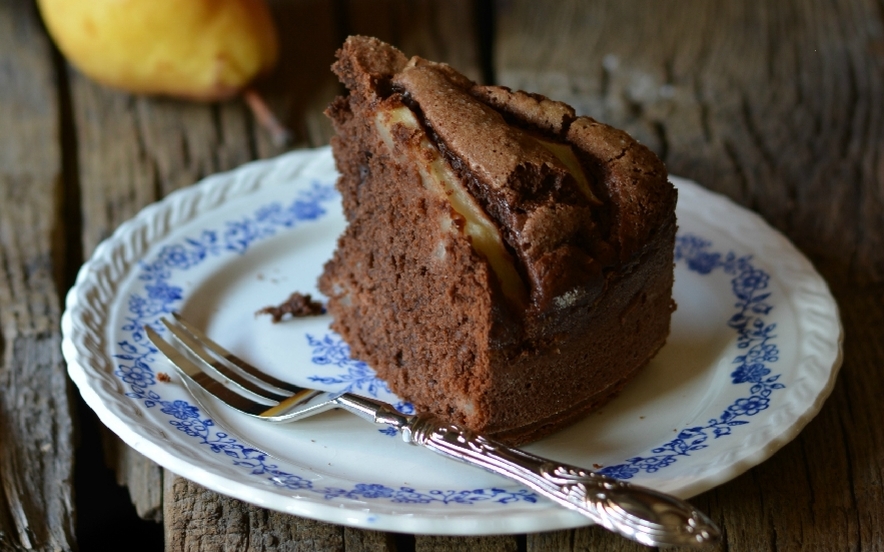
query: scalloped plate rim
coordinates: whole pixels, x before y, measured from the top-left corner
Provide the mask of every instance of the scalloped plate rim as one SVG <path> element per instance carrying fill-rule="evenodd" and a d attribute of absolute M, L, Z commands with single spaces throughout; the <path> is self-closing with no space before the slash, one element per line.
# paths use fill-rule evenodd
<path fill-rule="evenodd" d="M 131 446 L 163 466 L 218 492 L 238 497 L 259 505 L 302 516 L 360 527 L 414 533 L 470 535 L 532 532 L 575 527 L 588 524 L 584 518 L 559 508 L 531 509 L 500 522 L 472 519 L 468 516 L 449 516 L 442 512 L 421 512 L 419 516 L 382 514 L 380 520 L 371 520 L 371 516 L 341 516 L 341 507 L 309 500 L 280 500 L 279 496 L 245 483 L 226 479 L 216 470 L 201 466 L 198 462 L 183 458 L 155 443 L 145 434 L 150 424 L 132 427 L 132 420 L 123 420 L 118 413 L 111 412 L 93 387 L 96 383 L 84 365 L 90 357 L 81 349 L 89 347 L 81 341 L 83 332 L 78 326 L 86 309 L 83 290 L 95 276 L 96 268 L 108 270 L 108 262 L 104 258 L 112 253 L 114 244 L 137 229 L 147 220 L 186 200 L 194 200 L 196 206 L 206 201 L 224 204 L 218 197 L 210 197 L 215 185 L 240 178 L 256 180 L 255 173 L 267 174 L 283 163 L 300 164 L 299 172 L 312 163 L 326 163 L 330 156 L 328 147 L 315 150 L 297 151 L 278 158 L 253 162 L 232 171 L 210 176 L 193 186 L 173 192 L 164 199 L 145 208 L 137 215 L 121 225 L 112 235 L 98 246 L 92 256 L 81 268 L 75 284 L 67 295 L 62 320 L 62 348 L 70 376 L 88 404 L 105 424 Z M 833 388 L 842 359 L 843 332 L 835 303 L 820 277 L 821 291 L 831 302 L 829 314 L 838 334 L 828 357 L 817 360 L 828 373 L 826 380 L 816 391 L 813 398 L 788 426 L 775 435 L 769 435 L 764 446 L 730 464 L 727 468 L 683 486 L 678 494 L 688 497 L 730 480 L 765 460 L 796 436 L 819 410 Z M 780 233 L 770 227 L 757 215 L 738 207 L 726 198 L 683 179 L 671 177 L 684 194 L 699 196 L 705 201 L 733 208 L 761 233 L 782 241 L 777 247 L 793 247 Z M 795 249 L 799 264 L 806 263 L 801 269 L 814 271 L 809 262 Z M 140 417 L 137 404 L 131 416 Z M 231 193 L 228 188 L 222 196 Z"/>

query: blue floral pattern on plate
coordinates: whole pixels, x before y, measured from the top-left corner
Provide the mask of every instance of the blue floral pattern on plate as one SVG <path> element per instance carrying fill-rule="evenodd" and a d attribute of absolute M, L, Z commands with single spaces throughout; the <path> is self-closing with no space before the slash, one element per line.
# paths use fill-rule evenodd
<path fill-rule="evenodd" d="M 267 477 L 274 485 L 291 490 L 310 491 L 330 500 L 339 498 L 385 500 L 395 503 L 446 504 L 467 505 L 487 501 L 503 504 L 538 501 L 537 495 L 526 489 L 507 490 L 498 488 L 419 491 L 410 487 L 394 488 L 379 484 L 359 483 L 349 489 L 315 486 L 310 479 L 281 470 L 270 455 L 219 430 L 212 419 L 202 414 L 200 408 L 184 400 L 166 400 L 155 390 L 157 379 L 151 366 L 159 353 L 148 341 L 142 328 L 148 324 L 159 332 L 166 331 L 158 319 L 175 310 L 184 298 L 184 289 L 169 283 L 174 271 L 185 271 L 210 258 L 225 254 L 243 254 L 256 242 L 303 223 L 317 220 L 327 212 L 324 204 L 338 197 L 331 183 L 316 182 L 287 206 L 275 202 L 260 208 L 251 216 L 227 222 L 221 230 L 204 230 L 200 234 L 163 247 L 153 259 L 139 263 L 138 279 L 143 282 L 143 293 L 130 294 L 126 320 L 121 329 L 130 337 L 119 342 L 114 357 L 118 363 L 114 372 L 128 387 L 127 396 L 140 400 L 146 408 L 159 407 L 160 411 L 170 417 L 169 424 L 214 453 L 228 456 L 233 465 L 246 469 L 253 475 Z M 378 379 L 367 364 L 350 358 L 348 346 L 335 334 L 320 337 L 306 336 L 313 350 L 312 361 L 318 367 L 333 367 L 343 370 L 335 375 L 315 375 L 307 378 L 327 389 L 355 392 L 373 397 L 390 392 L 385 383 Z M 410 403 L 401 402 L 394 406 L 404 413 L 414 413 Z M 379 430 L 386 435 L 396 435 L 395 429 Z"/>
<path fill-rule="evenodd" d="M 775 341 L 776 324 L 765 322 L 773 307 L 769 287 L 770 275 L 752 264 L 752 256 L 737 256 L 735 252 L 722 253 L 712 250 L 712 242 L 693 234 L 677 236 L 675 251 L 675 262 L 682 263 L 691 271 L 704 276 L 720 271 L 731 277 L 731 289 L 735 297 L 735 313 L 724 323 L 736 333 L 737 348 L 742 352 L 733 359 L 734 371 L 730 374 L 733 385 L 749 384 L 749 395 L 735 400 L 716 418 L 708 420 L 707 424 L 682 429 L 673 440 L 651 450 L 651 455 L 633 457 L 620 464 L 605 467 L 599 471 L 607 475 L 622 479 L 630 479 L 639 472 L 654 473 L 674 463 L 680 458 L 708 447 L 708 440 L 729 436 L 734 428 L 750 423 L 748 419 L 769 407 L 772 393 L 786 387 L 779 382 L 780 374 L 772 374 L 771 365 L 779 360 L 779 351 Z"/>
<path fill-rule="evenodd" d="M 226 455 L 233 464 L 286 489 L 313 492 L 329 500 L 341 498 L 384 500 L 396 503 L 472 504 L 488 500 L 502 504 L 537 501 L 537 495 L 525 489 L 507 490 L 498 488 L 420 491 L 404 486 L 397 488 L 371 483 L 358 483 L 349 488 L 315 487 L 312 480 L 281 470 L 267 453 L 245 444 L 217 428 L 214 421 L 201 413 L 200 408 L 182 400 L 165 400 L 156 389 L 157 379 L 151 366 L 158 352 L 149 344 L 142 329 L 145 324 L 164 332 L 158 318 L 175 310 L 185 297 L 183 289 L 169 282 L 174 272 L 189 269 L 212 257 L 245 254 L 254 243 L 304 223 L 318 220 L 326 214 L 326 204 L 338 198 L 331 184 L 316 181 L 287 205 L 275 202 L 257 209 L 252 215 L 226 222 L 220 229 L 205 229 L 199 234 L 164 246 L 154 258 L 140 263 L 137 277 L 143 283 L 141 292 L 128 297 L 128 311 L 121 329 L 129 337 L 117 342 L 115 375 L 127 386 L 126 396 L 141 401 L 146 408 L 158 407 L 169 419 L 169 424 L 214 453 Z M 716 418 L 703 425 L 681 429 L 676 438 L 642 455 L 602 469 L 602 473 L 627 480 L 641 472 L 654 473 L 708 446 L 708 440 L 728 437 L 736 427 L 748 424 L 751 417 L 770 407 L 773 393 L 785 387 L 770 367 L 779 360 L 774 323 L 765 322 L 773 307 L 768 286 L 770 275 L 753 265 L 751 256 L 740 256 L 733 252 L 716 252 L 711 242 L 692 233 L 678 236 L 674 257 L 691 271 L 704 276 L 719 271 L 731 276 L 731 288 L 735 298 L 733 315 L 723 323 L 735 333 L 739 353 L 733 360 L 732 385 L 748 385 L 748 394 L 737 399 Z M 315 367 L 326 370 L 308 378 L 320 386 L 377 397 L 380 393 L 391 394 L 385 383 L 377 378 L 366 363 L 349 358 L 349 348 L 336 334 L 306 335 Z M 414 412 L 410 403 L 398 403 L 397 408 L 406 413 Z M 397 433 L 390 428 L 379 431 L 392 436 Z"/>

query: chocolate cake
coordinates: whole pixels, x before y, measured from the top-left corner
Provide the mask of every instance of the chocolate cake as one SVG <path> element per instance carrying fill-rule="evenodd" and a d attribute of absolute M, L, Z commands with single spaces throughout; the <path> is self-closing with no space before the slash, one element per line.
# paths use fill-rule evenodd
<path fill-rule="evenodd" d="M 535 440 L 580 418 L 612 397 L 657 353 L 667 339 L 674 303 L 672 299 L 676 193 L 659 158 L 624 132 L 575 113 L 571 107 L 539 95 L 476 84 L 447 65 L 404 56 L 398 49 L 370 37 L 349 37 L 332 68 L 350 93 L 335 100 L 327 111 L 337 131 L 332 143 L 348 226 L 318 283 L 334 318 L 333 327 L 350 344 L 352 356 L 368 362 L 393 391 L 418 409 L 515 445 Z"/>

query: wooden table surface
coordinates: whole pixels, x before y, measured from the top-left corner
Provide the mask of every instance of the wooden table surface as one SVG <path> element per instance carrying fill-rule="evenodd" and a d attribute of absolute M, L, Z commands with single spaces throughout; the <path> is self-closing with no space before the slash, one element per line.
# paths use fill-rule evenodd
<path fill-rule="evenodd" d="M 487 1 L 295 0 L 272 3 L 282 38 L 281 65 L 259 88 L 294 135 L 294 148 L 327 144 L 332 129 L 320 111 L 341 90 L 328 69 L 336 49 L 348 33 L 371 34 L 394 43 L 407 53 L 450 62 L 477 80 L 535 91 L 573 104 L 580 112 L 625 129 L 660 154 L 672 174 L 689 177 L 761 214 L 805 252 L 828 281 L 841 308 L 846 337 L 843 366 L 832 395 L 802 433 L 770 459 L 732 481 L 691 500 L 723 527 L 721 550 L 884 550 L 884 291 L 884 5 L 878 0 L 744 2 L 601 0 L 595 2 L 514 0 Z M 209 174 L 282 153 L 254 121 L 242 100 L 209 105 L 134 96 L 98 86 L 67 65 L 47 37 L 31 1 L 0 0 L 0 459 L 0 549 L 53 550 L 367 550 L 515 550 L 537 551 L 638 550 L 642 548 L 594 527 L 537 534 L 470 538 L 386 534 L 342 527 L 272 512 L 211 492 L 146 460 L 101 428 L 67 378 L 60 348 L 59 322 L 64 296 L 81 264 L 114 229 L 146 205 Z"/>

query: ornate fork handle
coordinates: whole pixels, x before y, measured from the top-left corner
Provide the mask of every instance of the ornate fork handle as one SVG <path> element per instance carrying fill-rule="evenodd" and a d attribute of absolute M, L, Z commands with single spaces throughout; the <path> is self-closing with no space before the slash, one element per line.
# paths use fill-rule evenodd
<path fill-rule="evenodd" d="M 576 510 L 605 528 L 647 545 L 706 545 L 719 539 L 719 531 L 708 518 L 683 501 L 655 491 L 612 479 L 582 468 L 562 464 L 521 451 L 427 416 L 403 415 L 389 404 L 344 392 L 331 393 L 294 387 L 270 378 L 233 355 L 176 315 L 175 324 L 164 321 L 166 327 L 200 364 L 161 337 L 149 325 L 144 328 L 152 343 L 170 359 L 187 386 L 209 393 L 239 412 L 267 421 L 283 422 L 296 420 L 333 408 L 342 408 L 370 422 L 392 426 L 411 444 L 420 445 L 441 454 L 511 478 L 566 507 Z M 240 387 L 243 391 L 260 397 L 267 402 L 258 402 L 230 389 L 227 385 Z M 266 384 L 260 387 L 245 374 Z"/>
<path fill-rule="evenodd" d="M 407 416 L 396 411 L 391 405 L 343 392 L 334 399 L 336 405 L 373 422 L 392 426 L 399 430 L 406 442 L 424 447 L 443 455 L 513 479 L 560 504 L 581 513 L 606 529 L 648 546 L 683 546 L 706 547 L 720 540 L 720 531 L 709 518 L 681 499 L 643 487 L 614 479 L 582 468 L 556 462 L 508 446 L 455 425 L 442 422 L 431 416 Z"/>
<path fill-rule="evenodd" d="M 715 524 L 706 516 L 684 501 L 656 491 L 624 482 L 581 468 L 555 462 L 508 446 L 430 417 L 418 416 L 412 418 L 401 428 L 404 439 L 409 443 L 426 447 L 436 452 L 514 479 L 556 502 L 581 513 L 607 529 L 648 546 L 708 546 L 718 540 L 720 533 Z"/>

